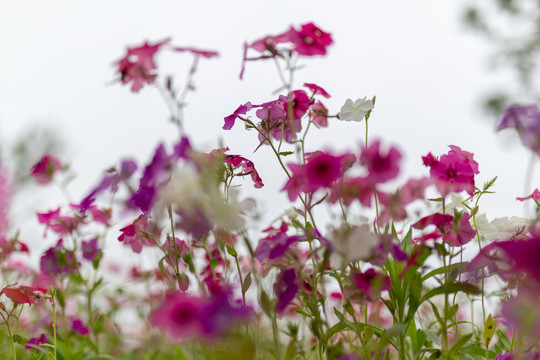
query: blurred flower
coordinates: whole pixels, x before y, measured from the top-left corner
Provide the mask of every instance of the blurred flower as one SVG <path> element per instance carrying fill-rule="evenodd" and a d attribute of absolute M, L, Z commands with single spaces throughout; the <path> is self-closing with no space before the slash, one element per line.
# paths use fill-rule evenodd
<path fill-rule="evenodd" d="M 320 127 L 327 127 L 328 125 L 328 111 L 326 107 L 319 101 L 317 101 L 311 106 L 312 114 L 312 121 Z"/>
<path fill-rule="evenodd" d="M 89 334 L 89 330 L 88 328 L 84 326 L 84 324 L 81 320 L 77 318 L 73 318 L 72 320 L 71 318 L 71 329 L 75 332 L 79 334 L 84 336 Z"/>
<path fill-rule="evenodd" d="M 345 121 L 362 121 L 365 116 L 368 112 L 374 108 L 372 100 L 366 100 L 366 96 L 362 99 L 358 99 L 353 103 L 352 99 L 347 99 L 345 103 L 342 107 L 338 115 L 338 119 Z"/>
<path fill-rule="evenodd" d="M 122 234 L 118 237 L 118 240 L 126 245 L 129 245 L 135 253 L 141 253 L 143 246 L 154 246 L 158 242 L 161 231 L 158 226 L 145 215 L 141 214 L 138 218 L 134 220 L 132 224 L 131 224 L 119 230 Z"/>
<path fill-rule="evenodd" d="M 42 333 L 39 337 L 35 338 L 30 338 L 26 343 L 25 348 L 28 349 L 35 349 L 41 344 L 46 344 L 48 343 L 48 339 L 45 333 Z"/>
<path fill-rule="evenodd" d="M 359 292 L 360 297 L 362 301 L 373 302 L 378 300 L 381 292 L 391 289 L 391 283 L 390 279 L 387 275 L 380 273 L 376 272 L 372 267 L 364 272 L 355 271 L 351 275 L 351 279 L 353 284 Z"/>
<path fill-rule="evenodd" d="M 303 85 L 308 88 L 313 92 L 313 95 L 321 95 L 326 98 L 330 98 L 331 97 L 329 93 L 326 90 L 319 86 L 315 84 L 309 83 L 304 83 Z"/>
<path fill-rule="evenodd" d="M 471 241 L 476 235 L 476 230 L 474 230 L 470 224 L 470 215 L 465 212 L 461 213 L 455 212 L 455 216 L 447 214 L 436 213 L 425 217 L 421 219 L 413 225 L 413 228 L 422 230 L 423 229 L 430 225 L 434 225 L 437 228 L 433 232 L 423 235 L 419 240 L 426 241 L 431 239 L 435 240 L 441 238 L 450 246 L 461 246 Z"/>
<path fill-rule="evenodd" d="M 312 23 L 308 23 L 301 26 L 300 30 L 296 30 L 292 26 L 289 31 L 289 40 L 293 43 L 294 49 L 299 55 L 309 56 L 318 55 L 325 55 L 327 51 L 327 47 L 333 43 L 330 33 L 326 33 L 314 24 Z"/>
<path fill-rule="evenodd" d="M 442 155 L 438 161 L 431 153 L 423 157 L 424 165 L 430 167 L 430 176 L 440 193 L 445 196 L 452 192 L 457 192 L 466 191 L 471 196 L 474 192 L 475 188 L 474 175 L 478 174 L 478 164 L 473 158 L 473 154 L 453 145 L 450 145 L 450 151 L 446 154 Z"/>
<path fill-rule="evenodd" d="M 26 286 L 20 285 L 18 287 L 16 282 L 15 284 L 9 285 L 5 287 L 0 291 L 0 295 L 5 295 L 15 303 L 18 304 L 27 304 L 31 305 L 35 303 L 36 300 L 47 298 L 50 298 L 46 290 L 38 287 Z"/>
<path fill-rule="evenodd" d="M 540 111 L 537 104 L 530 104 L 528 105 L 513 105 L 507 108 L 496 128 L 497 131 L 508 128 L 515 128 L 519 135 L 523 144 L 528 148 L 540 155 Z"/>
<path fill-rule="evenodd" d="M 283 312 L 286 308 L 289 303 L 295 298 L 298 292 L 299 288 L 296 271 L 293 267 L 289 269 L 282 269 L 278 275 L 276 281 L 274 285 L 274 291 L 277 299 L 276 306 L 276 311 L 278 314 Z"/>
<path fill-rule="evenodd" d="M 251 102 L 248 102 L 244 104 L 239 106 L 232 114 L 224 118 L 225 124 L 224 122 L 223 129 L 226 130 L 230 130 L 234 125 L 235 121 L 238 117 L 240 115 L 246 115 L 248 111 L 252 110 L 253 104 L 252 106 Z"/>
<path fill-rule="evenodd" d="M 533 192 L 533 193 L 526 197 L 517 197 L 516 199 L 520 201 L 524 201 L 529 199 L 533 199 L 537 201 L 540 201 L 540 191 L 539 189 L 535 189 Z"/>
<path fill-rule="evenodd" d="M 368 179 L 372 181 L 376 184 L 385 182 L 394 178 L 399 174 L 399 163 L 402 157 L 400 152 L 397 148 L 391 147 L 385 154 L 380 150 L 381 142 L 378 140 L 368 146 L 363 148 L 359 160 L 360 164 L 366 166 L 368 171 Z"/>
<path fill-rule="evenodd" d="M 120 74 L 122 83 L 125 84 L 132 82 L 131 91 L 137 92 L 146 84 L 152 84 L 157 76 L 157 68 L 154 62 L 154 56 L 164 44 L 168 43 L 170 39 L 166 39 L 151 45 L 147 42 L 140 46 L 131 48 L 128 48 L 127 54 L 121 59 L 114 63 L 117 67 L 117 69 Z"/>
<path fill-rule="evenodd" d="M 31 170 L 31 174 L 38 183 L 43 185 L 48 184 L 52 181 L 54 174 L 62 169 L 62 165 L 59 159 L 51 155 L 46 154 L 33 166 Z"/>
<path fill-rule="evenodd" d="M 73 252 L 64 248 L 62 239 L 60 239 L 54 247 L 52 247 L 45 251 L 40 260 L 40 269 L 47 275 L 52 275 L 56 276 L 73 274 L 77 272 L 79 268 L 79 264 Z"/>
<path fill-rule="evenodd" d="M 344 267 L 353 262 L 360 260 L 366 260 L 371 257 L 380 244 L 379 237 L 371 231 L 369 226 L 365 225 L 360 226 L 353 226 L 349 228 L 340 228 L 334 231 L 328 236 L 334 250 L 330 259 L 331 263 L 332 264 L 337 267 Z"/>

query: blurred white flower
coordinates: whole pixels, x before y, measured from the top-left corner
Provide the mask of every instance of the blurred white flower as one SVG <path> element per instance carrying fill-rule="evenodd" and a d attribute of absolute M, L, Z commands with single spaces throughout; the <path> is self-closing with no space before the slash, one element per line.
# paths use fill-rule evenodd
<path fill-rule="evenodd" d="M 334 248 L 330 261 L 331 265 L 339 267 L 345 266 L 350 263 L 359 260 L 365 260 L 371 257 L 380 243 L 379 237 L 371 231 L 369 226 L 365 225 L 361 226 L 354 226 L 348 229 L 339 229 L 335 230 L 330 234 L 329 238 Z"/>
<path fill-rule="evenodd" d="M 345 103 L 342 107 L 340 112 L 338 116 L 340 120 L 345 121 L 356 121 L 360 122 L 364 118 L 368 111 L 374 108 L 372 100 L 366 100 L 366 96 L 362 99 L 358 99 L 353 103 L 352 99 L 347 99 Z"/>
<path fill-rule="evenodd" d="M 480 214 L 476 216 L 476 224 L 479 232 L 487 240 L 508 240 L 516 236 L 519 238 L 524 237 L 528 232 L 528 228 L 532 221 L 529 219 L 514 216 L 510 218 L 508 217 L 497 218 L 489 222 L 485 214 Z"/>

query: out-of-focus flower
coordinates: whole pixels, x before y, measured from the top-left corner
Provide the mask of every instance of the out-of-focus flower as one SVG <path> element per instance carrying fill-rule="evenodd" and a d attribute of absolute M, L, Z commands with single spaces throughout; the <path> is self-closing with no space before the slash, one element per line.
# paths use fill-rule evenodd
<path fill-rule="evenodd" d="M 83 217 L 77 214 L 71 215 L 72 216 L 65 215 L 61 215 L 61 209 L 60 208 L 44 213 L 37 213 L 38 222 L 46 226 L 45 233 L 49 229 L 56 233 L 60 235 L 70 234 L 77 230 L 79 226 L 85 223 Z"/>
<path fill-rule="evenodd" d="M 48 339 L 45 333 L 42 333 L 39 337 L 35 338 L 30 338 L 26 343 L 25 348 L 28 349 L 35 349 L 42 344 L 46 344 L 48 343 Z"/>
<path fill-rule="evenodd" d="M 48 295 L 47 290 L 37 287 L 19 285 L 18 287 L 16 283 L 15 284 L 9 285 L 5 287 L 0 291 L 0 295 L 5 295 L 15 303 L 20 304 L 27 304 L 31 305 L 35 303 L 38 299 L 50 298 L 50 295 Z"/>
<path fill-rule="evenodd" d="M 276 311 L 278 314 L 283 312 L 286 308 L 289 303 L 295 298 L 298 292 L 299 288 L 296 271 L 293 267 L 289 269 L 282 269 L 278 275 L 276 281 L 274 285 L 274 290 L 276 297 L 277 301 L 276 306 Z"/>
<path fill-rule="evenodd" d="M 223 129 L 226 130 L 230 130 L 234 125 L 235 121 L 238 117 L 240 115 L 246 115 L 248 111 L 250 111 L 253 107 L 254 106 L 250 103 L 252 102 L 248 102 L 244 104 L 239 106 L 232 114 L 224 118 L 225 124 L 224 122 Z"/>
<path fill-rule="evenodd" d="M 33 166 L 31 170 L 31 174 L 38 183 L 44 185 L 49 184 L 52 180 L 53 177 L 56 172 L 62 170 L 62 165 L 59 159 L 50 154 L 46 154 Z"/>
<path fill-rule="evenodd" d="M 320 95 L 326 98 L 330 98 L 331 96 L 326 90 L 319 86 L 315 84 L 309 83 L 304 83 L 303 85 L 308 88 L 313 92 L 313 95 Z"/>
<path fill-rule="evenodd" d="M 386 275 L 375 271 L 375 269 L 371 268 L 363 272 L 354 271 L 351 275 L 351 279 L 352 283 L 359 292 L 360 300 L 363 302 L 373 302 L 378 300 L 381 292 L 391 289 L 391 283 L 390 278 Z"/>
<path fill-rule="evenodd" d="M 84 336 L 89 334 L 90 333 L 88 328 L 84 326 L 84 324 L 81 320 L 77 318 L 73 318 L 72 320 L 71 318 L 71 329 L 75 332 L 79 334 Z"/>
<path fill-rule="evenodd" d="M 333 41 L 330 33 L 325 32 L 312 23 L 308 23 L 301 26 L 300 30 L 297 30 L 292 27 L 289 31 L 289 40 L 293 43 L 294 49 L 299 55 L 309 56 L 318 55 L 325 55 L 327 51 L 327 47 L 331 45 Z"/>
<path fill-rule="evenodd" d="M 179 340 L 198 337 L 212 338 L 223 334 L 233 326 L 249 319 L 252 313 L 251 309 L 246 307 L 238 307 L 233 305 L 230 300 L 230 294 L 225 288 L 221 291 L 215 294 L 210 298 L 204 298 L 192 296 L 186 294 L 178 291 L 167 295 L 162 305 L 150 315 L 150 322 L 155 326 L 163 329 L 172 337 Z"/>
<path fill-rule="evenodd" d="M 328 236 L 334 250 L 330 259 L 331 263 L 336 266 L 341 267 L 347 266 L 349 263 L 360 260 L 367 260 L 373 255 L 380 243 L 379 237 L 370 230 L 369 226 L 365 225 L 361 226 L 353 226 L 349 228 L 342 228 L 335 230 Z"/>
<path fill-rule="evenodd" d="M 478 174 L 478 164 L 473 158 L 473 154 L 453 145 L 450 145 L 450 151 L 446 154 L 441 156 L 438 161 L 430 152 L 427 156 L 423 157 L 423 161 L 426 166 L 430 167 L 430 176 L 440 193 L 445 196 L 452 192 L 457 192 L 466 191 L 471 196 L 474 192 L 475 188 L 474 175 Z"/>
<path fill-rule="evenodd" d="M 312 115 L 312 119 L 315 124 L 316 124 L 320 127 L 327 127 L 328 125 L 328 110 L 320 101 L 316 101 L 311 107 Z"/>
<path fill-rule="evenodd" d="M 137 47 L 129 48 L 126 55 L 121 59 L 114 63 L 117 67 L 117 69 L 120 74 L 122 83 L 125 84 L 132 82 L 131 90 L 134 92 L 138 92 L 145 84 L 152 84 L 157 76 L 157 68 L 154 61 L 154 57 L 161 47 L 170 41 L 170 39 L 166 39 L 151 45 L 147 41 L 142 45 Z"/>
<path fill-rule="evenodd" d="M 42 256 L 40 260 L 40 269 L 47 275 L 59 276 L 60 275 L 73 274 L 77 272 L 79 268 L 79 264 L 74 253 L 64 248 L 62 239 L 60 239 L 55 246 L 48 249 Z"/>
<path fill-rule="evenodd" d="M 138 218 L 134 220 L 132 224 L 131 224 L 119 230 L 122 234 L 118 237 L 118 240 L 126 245 L 130 246 L 135 253 L 141 253 L 143 246 L 155 246 L 161 233 L 161 231 L 158 226 L 145 215 L 141 214 Z"/>
<path fill-rule="evenodd" d="M 421 219 L 413 225 L 413 228 L 418 229 L 423 229 L 430 225 L 434 225 L 436 228 L 433 232 L 423 235 L 419 240 L 426 241 L 431 239 L 435 240 L 441 238 L 450 246 L 461 246 L 471 241 L 476 235 L 476 230 L 474 230 L 470 224 L 470 215 L 464 212 L 462 213 L 455 212 L 455 216 L 437 213 L 427 216 Z"/>
<path fill-rule="evenodd" d="M 284 255 L 289 248 L 295 243 L 307 237 L 300 235 L 287 235 L 288 226 L 283 221 L 279 229 L 269 228 L 265 229 L 264 232 L 268 233 L 268 236 L 260 240 L 255 252 L 256 259 L 260 262 L 267 260 L 274 260 Z"/>
<path fill-rule="evenodd" d="M 535 189 L 533 192 L 533 193 L 526 197 L 517 197 L 516 199 L 519 201 L 524 201 L 529 199 L 533 199 L 537 201 L 540 201 L 540 191 L 539 189 Z"/>
<path fill-rule="evenodd" d="M 540 111 L 537 104 L 529 104 L 527 105 L 513 105 L 507 108 L 496 128 L 497 131 L 508 128 L 515 128 L 519 135 L 523 144 L 540 156 Z"/>
<path fill-rule="evenodd" d="M 367 148 L 363 148 L 359 160 L 360 164 L 366 166 L 368 171 L 368 176 L 367 178 L 375 183 L 383 183 L 396 177 L 399 173 L 399 163 L 402 157 L 402 156 L 398 149 L 392 146 L 385 154 L 380 150 L 381 142 L 378 140 L 368 146 Z"/>
<path fill-rule="evenodd" d="M 359 122 L 362 121 L 367 113 L 375 107 L 372 100 L 364 98 L 362 99 L 358 99 L 353 102 L 350 98 L 346 100 L 345 104 L 342 106 L 340 111 L 338 115 L 339 120 L 346 121 L 355 121 Z"/>
<path fill-rule="evenodd" d="M 82 255 L 84 259 L 89 261 L 91 262 L 95 260 L 101 253 L 101 251 L 98 246 L 98 238 L 94 238 L 88 241 L 82 241 L 81 244 Z"/>
<path fill-rule="evenodd" d="M 520 239 L 526 238 L 527 234 L 529 233 L 528 229 L 532 222 L 530 219 L 523 218 L 515 216 L 509 217 L 496 218 L 489 222 L 486 215 L 487 214 L 484 213 L 476 215 L 476 223 L 479 233 L 487 240 L 497 240 Z"/>

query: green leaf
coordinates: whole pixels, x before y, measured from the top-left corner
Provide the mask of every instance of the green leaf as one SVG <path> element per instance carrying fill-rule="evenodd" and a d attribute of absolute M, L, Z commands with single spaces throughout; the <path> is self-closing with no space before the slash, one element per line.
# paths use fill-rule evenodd
<path fill-rule="evenodd" d="M 294 154 L 294 152 L 292 151 L 286 151 L 282 152 L 279 152 L 279 155 L 284 156 L 288 156 Z"/>
<path fill-rule="evenodd" d="M 438 337 L 435 331 L 434 331 L 430 329 L 424 329 L 422 330 L 429 339 L 430 340 L 435 344 L 438 345 L 440 345 Z"/>
<path fill-rule="evenodd" d="M 14 334 L 12 337 L 13 342 L 23 345 L 26 344 L 26 340 L 19 335 L 18 334 Z"/>
<path fill-rule="evenodd" d="M 429 299 L 437 295 L 444 294 L 456 293 L 460 291 L 469 294 L 473 294 L 477 295 L 482 293 L 481 289 L 471 284 L 465 283 L 448 283 L 436 288 L 429 291 L 420 299 L 420 304 Z"/>
<path fill-rule="evenodd" d="M 245 277 L 243 281 L 242 292 L 244 294 L 247 292 L 252 282 L 251 276 L 251 272 L 248 272 L 248 273 Z"/>
<path fill-rule="evenodd" d="M 492 339 L 496 329 L 496 323 L 492 317 L 491 313 L 486 320 L 485 324 L 484 325 L 484 340 L 486 347 L 488 347 Z"/>
<path fill-rule="evenodd" d="M 462 335 L 460 333 L 460 337 L 448 352 L 448 358 L 453 358 L 453 356 L 457 354 L 462 347 L 470 340 L 473 335 L 474 334 L 470 334 Z"/>
<path fill-rule="evenodd" d="M 218 265 L 218 260 L 216 258 L 212 258 L 209 263 L 210 267 L 214 270 Z"/>
<path fill-rule="evenodd" d="M 464 268 L 467 266 L 468 262 L 462 262 L 453 264 L 450 265 L 445 267 L 441 267 L 431 271 L 422 277 L 422 281 L 424 281 L 436 275 L 443 274 L 447 271 L 450 272 L 454 270 L 462 267 Z"/>
<path fill-rule="evenodd" d="M 226 246 L 227 251 L 229 254 L 230 255 L 234 257 L 237 257 L 238 255 L 237 251 L 231 246 L 227 245 Z"/>

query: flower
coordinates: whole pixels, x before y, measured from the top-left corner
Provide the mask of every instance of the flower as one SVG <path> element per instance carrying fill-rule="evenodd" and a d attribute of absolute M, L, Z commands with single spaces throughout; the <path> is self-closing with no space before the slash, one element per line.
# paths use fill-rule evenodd
<path fill-rule="evenodd" d="M 312 121 L 320 127 L 327 127 L 328 125 L 328 111 L 326 107 L 319 101 L 317 101 L 311 106 L 312 116 Z"/>
<path fill-rule="evenodd" d="M 36 300 L 40 299 L 47 298 L 48 295 L 47 290 L 37 287 L 19 285 L 18 287 L 16 282 L 15 284 L 9 285 L 5 287 L 0 291 L 0 295 L 5 295 L 15 303 L 18 304 L 28 304 L 30 305 L 34 304 Z"/>
<path fill-rule="evenodd" d="M 380 151 L 380 142 L 378 139 L 367 148 L 363 148 L 359 160 L 360 164 L 366 166 L 368 171 L 368 179 L 375 184 L 379 183 L 383 183 L 396 177 L 399 173 L 399 163 L 402 157 L 402 156 L 398 149 L 394 147 L 390 148 L 386 154 Z"/>
<path fill-rule="evenodd" d="M 421 219 L 413 225 L 413 228 L 418 229 L 423 229 L 430 225 L 434 225 L 437 229 L 429 234 L 423 235 L 420 239 L 423 241 L 441 238 L 450 246 L 461 246 L 471 241 L 476 235 L 476 230 L 474 230 L 470 224 L 470 216 L 467 212 L 460 213 L 455 211 L 455 216 L 447 214 L 436 213 L 425 217 Z"/>
<path fill-rule="evenodd" d="M 274 291 L 277 299 L 276 306 L 276 312 L 279 314 L 283 312 L 286 308 L 289 303 L 295 298 L 298 292 L 299 288 L 296 271 L 293 267 L 289 269 L 282 269 L 278 275 L 276 281 L 274 285 Z"/>
<path fill-rule="evenodd" d="M 430 168 L 430 177 L 434 182 L 440 193 L 444 196 L 452 192 L 456 192 L 467 191 L 468 195 L 473 195 L 475 189 L 474 176 L 479 173 L 478 168 L 478 164 L 473 158 L 473 154 L 453 145 L 450 145 L 450 151 L 438 160 L 430 153 L 423 158 L 424 164 Z"/>
<path fill-rule="evenodd" d="M 27 349 L 35 349 L 41 344 L 46 344 L 48 343 L 48 339 L 45 333 L 42 333 L 39 337 L 35 338 L 31 338 L 26 342 L 25 347 Z M 45 346 L 41 346 L 44 348 L 45 348 Z"/>
<path fill-rule="evenodd" d="M 239 115 L 244 115 L 254 107 L 251 103 L 252 102 L 248 102 L 244 104 L 239 106 L 232 114 L 224 118 L 225 123 L 222 128 L 225 130 L 230 130 L 233 126 L 237 117 L 238 118 Z"/>
<path fill-rule="evenodd" d="M 360 122 L 370 110 L 372 110 L 374 107 L 372 100 L 366 100 L 366 96 L 362 99 L 357 99 L 354 103 L 350 98 L 346 100 L 345 104 L 341 108 L 341 110 L 338 115 L 338 118 L 343 121 L 356 121 Z"/>
<path fill-rule="evenodd" d="M 166 39 L 151 45 L 147 42 L 140 46 L 131 48 L 128 48 L 127 54 L 122 58 L 114 63 L 117 67 L 117 69 L 120 74 L 122 83 L 125 84 L 132 82 L 131 91 L 137 92 L 146 84 L 152 84 L 157 76 L 157 68 L 154 62 L 154 56 L 164 44 L 168 43 L 170 39 Z"/>
<path fill-rule="evenodd" d="M 341 228 L 333 231 L 329 237 L 334 251 L 330 260 L 332 264 L 343 267 L 347 266 L 349 263 L 360 260 L 366 260 L 370 258 L 381 242 L 380 241 L 378 236 L 373 233 L 368 225 L 364 225 L 360 226 L 353 226 L 349 228 Z"/>
<path fill-rule="evenodd" d="M 77 273 L 79 266 L 79 264 L 72 251 L 68 251 L 63 245 L 63 241 L 61 238 L 55 246 L 48 249 L 42 256 L 40 260 L 40 270 L 47 275 L 65 275 Z"/>
<path fill-rule="evenodd" d="M 391 283 L 390 279 L 387 275 L 380 273 L 376 272 L 372 267 L 364 272 L 355 271 L 351 275 L 351 279 L 353 284 L 359 292 L 360 297 L 362 301 L 372 302 L 377 301 L 382 291 L 389 290 L 391 289 Z"/>
<path fill-rule="evenodd" d="M 59 159 L 49 154 L 44 154 L 41 158 L 31 169 L 31 174 L 38 183 L 38 184 L 45 185 L 51 182 L 53 177 L 56 172 L 62 170 L 62 165 Z"/>
<path fill-rule="evenodd" d="M 289 31 L 289 40 L 293 43 L 294 49 L 299 55 L 309 56 L 318 55 L 325 55 L 327 51 L 327 47 L 333 43 L 333 41 L 330 33 L 325 32 L 312 23 L 308 23 L 301 26 L 300 30 L 297 30 L 292 27 Z"/>
<path fill-rule="evenodd" d="M 539 189 L 535 189 L 533 192 L 533 193 L 526 197 L 517 197 L 516 200 L 520 201 L 524 201 L 529 199 L 533 199 L 537 201 L 540 201 L 540 191 Z"/>
<path fill-rule="evenodd" d="M 515 128 L 519 135 L 524 145 L 536 153 L 540 155 L 540 111 L 537 104 L 530 104 L 528 105 L 512 105 L 507 108 L 496 128 L 497 131 L 508 128 Z"/>
<path fill-rule="evenodd" d="M 131 224 L 119 230 L 122 234 L 118 237 L 118 240 L 126 245 L 130 245 L 132 249 L 136 253 L 141 253 L 143 246 L 154 246 L 158 239 L 161 231 L 155 223 L 149 220 L 148 216 L 141 214 L 138 218 L 134 220 L 132 224 Z"/>
<path fill-rule="evenodd" d="M 326 98 L 330 98 L 331 96 L 326 90 L 319 86 L 315 84 L 309 83 L 305 83 L 302 85 L 312 90 L 314 96 L 315 95 L 321 95 Z"/>

